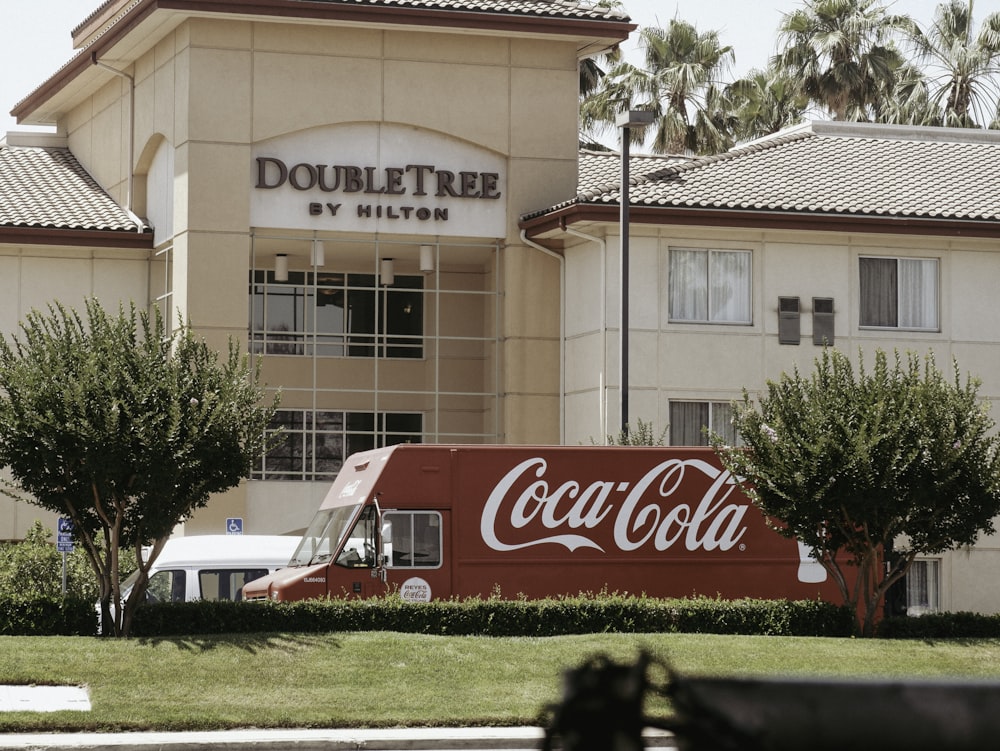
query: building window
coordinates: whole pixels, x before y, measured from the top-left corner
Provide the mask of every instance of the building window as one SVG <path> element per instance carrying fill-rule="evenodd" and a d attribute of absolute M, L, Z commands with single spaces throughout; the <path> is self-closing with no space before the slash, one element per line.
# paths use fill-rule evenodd
<path fill-rule="evenodd" d="M 391 524 L 391 565 L 395 568 L 436 568 L 441 566 L 442 540 L 441 516 L 438 512 L 418 511 L 386 511 L 383 518 L 385 523 Z"/>
<path fill-rule="evenodd" d="M 912 616 L 940 612 L 939 589 L 940 561 L 936 559 L 918 559 L 912 563 L 905 576 L 906 588 L 906 614 Z"/>
<path fill-rule="evenodd" d="M 689 401 L 671 401 L 669 408 L 670 420 L 669 424 L 670 444 L 674 446 L 709 446 L 709 436 L 712 431 L 721 436 L 727 445 L 738 445 L 738 437 L 732 421 L 732 405 L 727 402 Z"/>
<path fill-rule="evenodd" d="M 257 353 L 343 357 L 423 358 L 423 277 L 397 275 L 392 285 L 377 286 L 375 274 L 289 272 L 287 282 L 275 281 L 273 271 L 257 270 L 252 272 L 250 326 L 252 351 Z"/>
<path fill-rule="evenodd" d="M 669 252 L 669 321 L 733 324 L 751 324 L 751 252 L 671 248 Z"/>
<path fill-rule="evenodd" d="M 938 331 L 938 259 L 889 258 L 885 257 L 860 257 L 860 325 L 864 327 L 895 328 Z"/>
<path fill-rule="evenodd" d="M 418 413 L 381 413 L 277 409 L 268 430 L 269 447 L 252 474 L 252 479 L 269 480 L 332 480 L 340 470 L 347 457 L 360 451 L 396 444 L 422 442 L 422 415 Z"/>

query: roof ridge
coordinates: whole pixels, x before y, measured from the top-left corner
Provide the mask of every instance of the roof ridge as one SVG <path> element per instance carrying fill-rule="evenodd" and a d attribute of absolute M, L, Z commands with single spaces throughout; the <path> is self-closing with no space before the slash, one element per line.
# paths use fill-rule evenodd
<path fill-rule="evenodd" d="M 658 173 L 651 173 L 643 178 L 643 182 L 653 181 L 650 179 L 661 179 L 671 174 L 677 174 L 724 161 L 736 159 L 751 153 L 766 151 L 780 147 L 796 141 L 818 137 L 810 129 L 797 127 L 792 129 L 785 130 L 747 143 L 718 154 L 697 156 L 685 161 L 667 167 Z"/>
<path fill-rule="evenodd" d="M 606 181 L 595 184 L 583 191 L 578 191 L 574 200 L 588 200 L 604 193 L 620 192 L 620 179 L 616 182 L 610 182 Z M 630 166 L 630 188 L 640 185 L 647 181 L 649 176 L 663 174 L 670 169 L 670 165 L 666 164 L 659 168 L 633 176 Z M 629 159 L 630 165 L 633 161 L 648 160 L 664 161 L 671 160 L 684 160 L 689 158 L 680 155 L 630 154 Z M 620 162 L 621 156 L 620 152 L 591 152 L 584 150 L 580 150 L 581 154 L 597 156 L 606 156 Z"/>

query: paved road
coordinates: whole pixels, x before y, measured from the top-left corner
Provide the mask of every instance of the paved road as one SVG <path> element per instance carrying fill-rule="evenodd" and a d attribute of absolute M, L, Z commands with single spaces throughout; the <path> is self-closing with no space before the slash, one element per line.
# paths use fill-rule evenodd
<path fill-rule="evenodd" d="M 544 732 L 538 727 L 514 727 L 510 728 L 423 728 L 356 730 L 352 729 L 322 730 L 244 730 L 186 733 L 161 733 L 0 734 L 0 749 L 43 751 L 78 751 L 82 749 L 112 749 L 118 751 L 300 751 L 539 751 Z M 650 735 L 647 744 L 650 749 L 672 749 L 677 747 L 669 734 L 655 733 Z"/>

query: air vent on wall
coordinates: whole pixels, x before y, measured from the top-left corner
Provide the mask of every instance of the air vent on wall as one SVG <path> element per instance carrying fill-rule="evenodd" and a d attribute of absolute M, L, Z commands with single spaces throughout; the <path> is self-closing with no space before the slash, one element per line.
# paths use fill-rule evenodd
<path fill-rule="evenodd" d="M 779 297 L 778 310 L 778 331 L 780 344 L 800 344 L 800 297 Z"/>
<path fill-rule="evenodd" d="M 834 342 L 834 298 L 814 297 L 812 301 L 813 315 L 813 344 L 819 346 L 832 346 Z"/>

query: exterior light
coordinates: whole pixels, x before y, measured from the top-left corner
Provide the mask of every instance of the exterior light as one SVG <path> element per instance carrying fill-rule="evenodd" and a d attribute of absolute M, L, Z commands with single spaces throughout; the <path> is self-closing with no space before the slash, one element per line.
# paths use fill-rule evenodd
<path fill-rule="evenodd" d="M 392 285 L 394 282 L 394 258 L 382 258 L 380 265 L 380 280 L 383 285 Z"/>
<path fill-rule="evenodd" d="M 276 255 L 274 269 L 274 279 L 278 282 L 287 282 L 289 277 L 288 264 L 288 258 L 287 254 L 281 253 Z"/>
<path fill-rule="evenodd" d="M 434 246 L 430 245 L 419 245 L 419 268 L 422 273 L 429 274 L 435 272 Z"/>
<path fill-rule="evenodd" d="M 311 261 L 313 267 L 321 268 L 325 266 L 325 247 L 323 242 L 314 240 L 312 244 L 311 255 Z"/>

